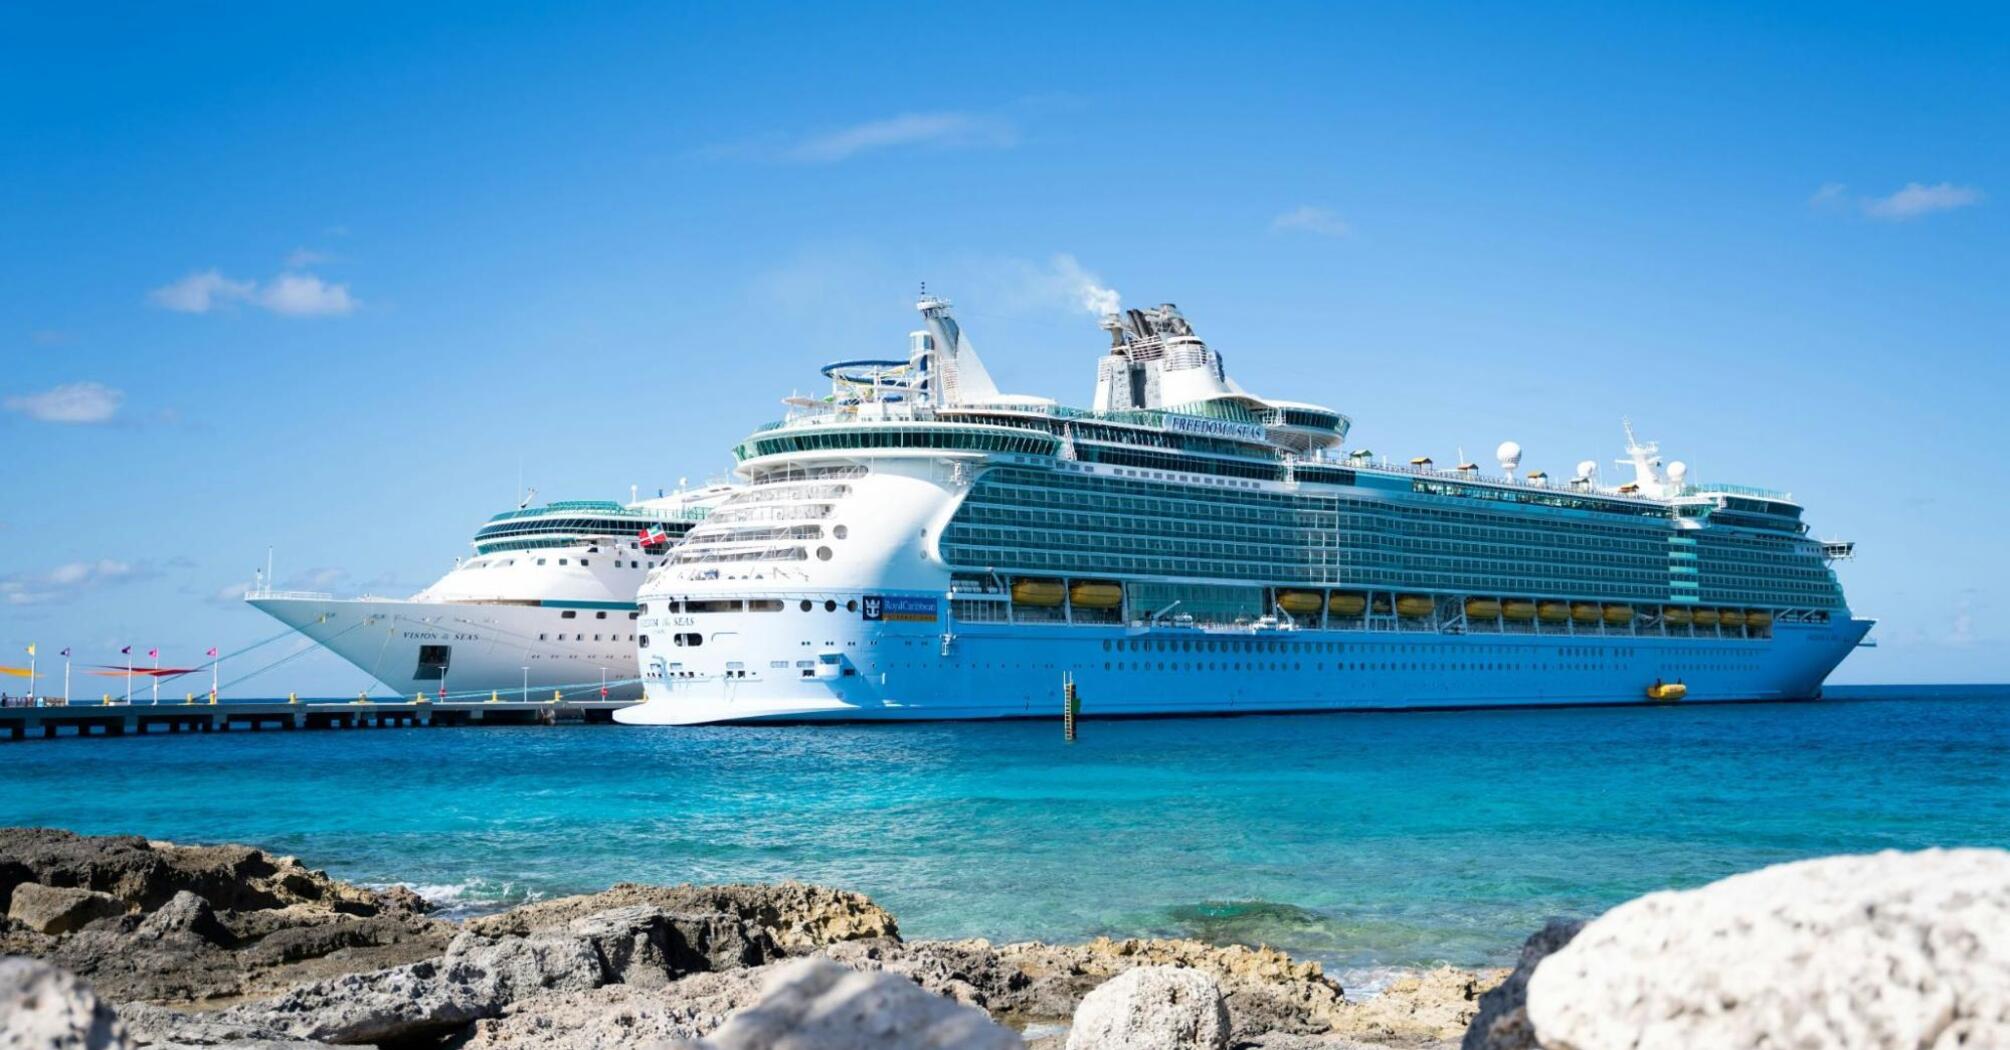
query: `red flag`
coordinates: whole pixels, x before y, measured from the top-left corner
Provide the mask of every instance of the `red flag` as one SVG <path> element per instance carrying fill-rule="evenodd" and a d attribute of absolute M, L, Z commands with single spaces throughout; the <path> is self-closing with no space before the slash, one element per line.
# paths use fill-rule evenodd
<path fill-rule="evenodd" d="M 205 651 L 207 656 L 213 658 L 218 655 L 218 651 L 214 646 Z"/>
<path fill-rule="evenodd" d="M 150 648 L 147 655 L 151 658 L 158 657 L 160 651 L 156 648 Z"/>

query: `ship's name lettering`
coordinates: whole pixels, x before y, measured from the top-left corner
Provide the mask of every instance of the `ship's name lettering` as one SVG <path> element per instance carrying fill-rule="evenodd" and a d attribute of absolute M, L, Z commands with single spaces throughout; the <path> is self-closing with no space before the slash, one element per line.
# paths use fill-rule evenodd
<path fill-rule="evenodd" d="M 1265 429 L 1260 425 L 1192 416 L 1169 414 L 1163 418 L 1167 429 L 1184 433 L 1208 436 L 1220 436 L 1253 441 L 1263 441 L 1267 435 Z"/>

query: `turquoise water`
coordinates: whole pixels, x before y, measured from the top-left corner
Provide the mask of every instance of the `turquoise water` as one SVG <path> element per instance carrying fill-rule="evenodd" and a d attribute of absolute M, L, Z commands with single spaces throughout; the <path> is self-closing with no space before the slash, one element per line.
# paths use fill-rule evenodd
<path fill-rule="evenodd" d="M 1646 890 L 1697 883 L 1771 862 L 1835 852 L 1961 844 L 2010 846 L 2010 688 L 1788 705 L 1315 716 L 1085 723 L 1079 743 L 1064 745 L 1057 723 L 676 730 L 595 727 L 303 732 L 77 740 L 0 745 L 0 822 L 266 845 L 358 882 L 408 882 L 462 907 L 601 888 L 615 881 L 814 880 L 863 890 L 894 910 L 908 936 L 1079 939 L 1102 933 L 1183 935 L 1279 945 L 1343 968 L 1503 962 L 1547 915 L 1591 913 Z"/>

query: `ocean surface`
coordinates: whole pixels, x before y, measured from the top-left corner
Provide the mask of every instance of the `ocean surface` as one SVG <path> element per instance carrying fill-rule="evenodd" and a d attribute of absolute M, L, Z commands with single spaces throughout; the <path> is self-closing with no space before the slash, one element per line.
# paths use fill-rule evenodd
<path fill-rule="evenodd" d="M 1773 862 L 1839 852 L 1949 845 L 2010 846 L 2010 687 L 1843 690 L 1816 704 L 1271 717 L 1083 723 L 1079 742 L 1064 744 L 1058 722 L 673 730 L 598 726 L 238 733 L 0 743 L 0 823 L 263 845 L 360 883 L 409 883 L 454 910 L 478 910 L 625 881 L 813 880 L 863 890 L 893 910 L 906 936 L 1076 940 L 1098 935 L 1186 935 L 1219 942 L 1267 943 L 1322 960 L 1358 982 L 1396 966 L 1503 964 L 1548 915 L 1589 915 L 1647 890 L 1696 884 Z"/>

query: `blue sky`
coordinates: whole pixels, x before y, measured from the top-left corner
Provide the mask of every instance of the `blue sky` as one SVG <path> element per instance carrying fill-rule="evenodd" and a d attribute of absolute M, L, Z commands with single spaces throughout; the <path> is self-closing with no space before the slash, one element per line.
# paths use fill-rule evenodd
<path fill-rule="evenodd" d="M 1079 297 L 1090 278 L 1136 304 L 1176 301 L 1249 389 L 1328 404 L 1355 417 L 1355 443 L 1389 455 L 1483 453 L 1511 437 L 1552 472 L 1617 455 L 1622 415 L 1704 478 L 1785 487 L 1807 502 L 1816 531 L 1860 543 L 1843 574 L 1855 608 L 1883 622 L 1840 681 L 2010 680 L 2010 583 L 1999 540 L 2010 322 L 2010 21 L 2000 8 L 1915 5 L 1280 5 L 1236 13 L 1184 5 L 798 8 L 525 5 L 7 7 L 0 15 L 0 443 L 0 643 L 110 660 L 121 645 L 161 646 L 170 663 L 267 637 L 275 626 L 233 598 L 274 545 L 280 583 L 333 591 L 417 589 L 448 567 L 482 518 L 515 502 L 519 473 L 545 497 L 615 498 L 726 472 L 730 447 L 831 358 L 900 352 L 918 281 L 947 294 L 1003 387 L 1085 402 L 1102 341 Z M 347 692 L 361 675 L 310 653 L 233 691 Z"/>

